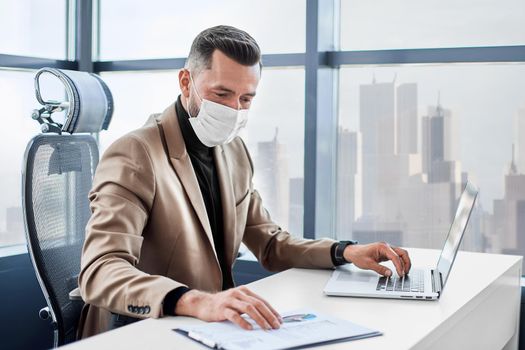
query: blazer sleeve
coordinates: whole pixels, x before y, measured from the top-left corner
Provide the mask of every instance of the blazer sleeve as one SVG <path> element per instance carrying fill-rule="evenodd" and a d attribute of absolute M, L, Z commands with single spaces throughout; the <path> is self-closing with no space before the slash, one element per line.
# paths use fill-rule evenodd
<path fill-rule="evenodd" d="M 117 141 L 107 150 L 99 163 L 89 197 L 92 214 L 86 228 L 86 234 L 81 261 L 81 270 L 79 276 L 79 285 L 84 302 L 124 315 L 141 318 L 163 316 L 163 302 L 166 295 L 175 288 L 187 286 L 161 275 L 151 275 L 140 270 L 136 267 L 140 259 L 141 246 L 143 241 L 142 232 L 147 222 L 155 194 L 155 175 L 151 160 L 145 147 L 137 136 L 127 135 Z"/>
<path fill-rule="evenodd" d="M 265 269 L 272 271 L 282 271 L 292 267 L 301 268 L 333 268 L 334 266 L 331 255 L 331 247 L 337 241 L 330 239 L 323 239 L 315 240 L 295 238 L 288 232 L 281 229 L 277 224 L 273 222 L 268 212 L 264 207 L 258 191 L 253 188 L 253 181 L 250 187 L 250 197 L 246 225 L 243 238 L 243 243 L 251 250 Z M 253 178 L 253 163 L 246 147 L 243 143 L 247 158 L 248 158 Z"/>

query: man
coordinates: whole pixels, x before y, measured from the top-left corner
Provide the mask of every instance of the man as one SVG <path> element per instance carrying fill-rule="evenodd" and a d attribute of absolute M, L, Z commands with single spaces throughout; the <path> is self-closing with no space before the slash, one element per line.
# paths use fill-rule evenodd
<path fill-rule="evenodd" d="M 86 303 L 81 320 L 80 331 L 82 337 L 93 335 L 131 320 L 169 315 L 186 315 L 209 321 L 229 320 L 248 330 L 252 327 L 240 316 L 245 313 L 265 329 L 278 328 L 282 320 L 270 304 L 244 286 L 235 288 L 231 270 L 240 245 L 243 241 L 266 269 L 280 271 L 293 267 L 314 268 L 330 268 L 348 262 L 389 276 L 393 273 L 378 262 L 392 260 L 399 275 L 403 275 L 410 270 L 410 260 L 406 251 L 383 243 L 364 245 L 328 240 L 305 240 L 293 238 L 272 221 L 252 183 L 253 165 L 244 143 L 236 134 L 244 125 L 261 76 L 261 56 L 259 47 L 253 38 L 243 31 L 229 26 L 217 26 L 201 32 L 193 42 L 186 66 L 179 74 L 180 97 L 160 115 L 153 115 L 143 127 L 120 138 L 106 151 L 98 166 L 90 196 L 92 215 L 87 227 L 79 281 L 82 296 Z"/>

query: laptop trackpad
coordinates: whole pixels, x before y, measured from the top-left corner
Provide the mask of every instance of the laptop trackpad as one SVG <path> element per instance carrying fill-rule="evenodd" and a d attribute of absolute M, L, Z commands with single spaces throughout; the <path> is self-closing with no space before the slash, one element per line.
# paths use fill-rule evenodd
<path fill-rule="evenodd" d="M 341 282 L 368 283 L 373 281 L 377 282 L 378 278 L 378 274 L 374 272 L 370 271 L 346 271 L 342 270 L 339 274 L 336 281 Z"/>

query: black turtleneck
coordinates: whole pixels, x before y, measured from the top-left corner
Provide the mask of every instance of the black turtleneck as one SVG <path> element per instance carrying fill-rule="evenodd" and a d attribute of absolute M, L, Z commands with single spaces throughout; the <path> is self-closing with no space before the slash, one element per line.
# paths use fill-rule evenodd
<path fill-rule="evenodd" d="M 179 124 L 185 144 L 187 152 L 190 158 L 199 186 L 205 205 L 207 214 L 212 232 L 216 252 L 222 271 L 222 289 L 225 290 L 234 286 L 230 271 L 230 267 L 226 266 L 224 243 L 224 236 L 223 213 L 220 188 L 218 181 L 218 177 L 212 148 L 205 145 L 199 140 L 193 129 L 189 120 L 189 115 L 182 104 L 180 95 L 175 105 L 176 112 Z M 163 307 L 164 314 L 173 315 L 176 303 L 185 292 L 190 290 L 184 287 L 180 287 L 167 294 Z"/>

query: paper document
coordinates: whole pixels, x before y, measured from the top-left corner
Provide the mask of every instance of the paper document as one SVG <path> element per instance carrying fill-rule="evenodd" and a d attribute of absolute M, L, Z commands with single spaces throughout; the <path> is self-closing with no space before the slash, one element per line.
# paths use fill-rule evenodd
<path fill-rule="evenodd" d="M 348 321 L 325 315 L 306 309 L 301 309 L 281 314 L 284 320 L 279 330 L 263 330 L 250 318 L 245 315 L 246 320 L 252 324 L 254 330 L 245 330 L 228 321 L 220 322 L 214 322 L 196 326 L 182 327 L 174 330 L 191 338 L 211 348 L 230 350 L 257 350 L 288 349 L 305 346 L 347 340 L 352 340 L 381 335 L 378 331 L 372 330 Z"/>

